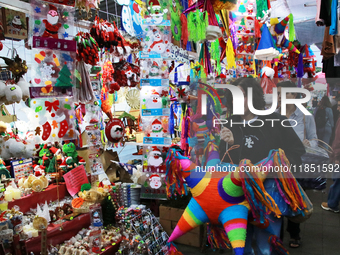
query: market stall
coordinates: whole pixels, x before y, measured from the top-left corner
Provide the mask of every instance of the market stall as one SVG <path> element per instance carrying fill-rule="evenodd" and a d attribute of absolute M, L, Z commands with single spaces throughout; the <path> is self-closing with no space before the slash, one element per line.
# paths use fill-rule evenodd
<path fill-rule="evenodd" d="M 220 165 L 232 147 L 221 158 L 219 154 L 221 126 L 214 125 L 217 121 L 233 115 L 224 86 L 244 77 L 255 77 L 261 85 L 267 109 L 277 107 L 274 95 L 277 91 L 276 83 L 292 78 L 299 89 L 303 89 L 319 99 L 325 94 L 337 95 L 336 82 L 331 79 L 337 64 L 325 71 L 325 77 L 318 73 L 317 57 L 305 40 L 300 41 L 292 12 L 281 16 L 275 14 L 281 7 L 268 1 L 204 0 L 193 1 L 131 0 L 115 2 L 115 21 L 103 18 L 100 1 L 55 0 L 32 0 L 28 3 L 15 0 L 0 2 L 0 80 L 0 211 L 0 249 L 6 254 L 179 254 L 174 242 L 205 248 L 208 240 L 212 248 L 233 248 L 236 255 L 244 252 L 248 213 L 257 224 L 269 223 L 264 211 L 282 215 L 272 197 L 264 192 L 263 182 L 266 176 L 259 178 L 255 172 L 246 177 L 240 173 L 241 166 L 251 166 L 249 161 L 230 162 L 236 170 L 212 174 L 210 170 L 201 172 L 194 170 Z M 313 207 L 290 172 L 277 177 L 281 195 L 290 206 L 290 211 L 306 220 L 310 215 Z M 262 173 L 265 166 L 289 166 L 283 151 L 272 151 L 259 167 Z M 286 252 L 279 237 L 273 234 L 270 240 L 272 248 Z M 176 201 L 167 205 L 167 199 L 176 197 Z"/>

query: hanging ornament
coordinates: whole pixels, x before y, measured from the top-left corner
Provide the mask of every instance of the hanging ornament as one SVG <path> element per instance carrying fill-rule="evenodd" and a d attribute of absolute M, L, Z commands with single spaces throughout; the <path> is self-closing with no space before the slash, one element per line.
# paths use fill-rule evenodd
<path fill-rule="evenodd" d="M 176 41 L 180 41 L 181 40 L 182 32 L 181 21 L 180 16 L 182 7 L 178 1 L 179 0 L 172 0 L 172 7 L 170 8 L 171 12 L 171 28 L 172 34 L 174 38 Z"/>
<path fill-rule="evenodd" d="M 112 118 L 114 119 L 110 119 L 105 128 L 105 134 L 108 140 L 113 143 L 117 143 L 121 140 L 125 133 L 125 128 L 124 124 L 121 120 L 117 118 Z"/>

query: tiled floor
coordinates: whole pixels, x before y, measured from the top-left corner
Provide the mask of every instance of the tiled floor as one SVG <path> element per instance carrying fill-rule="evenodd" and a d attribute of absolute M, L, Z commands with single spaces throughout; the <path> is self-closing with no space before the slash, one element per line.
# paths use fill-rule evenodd
<path fill-rule="evenodd" d="M 340 214 L 336 214 L 331 212 L 325 211 L 320 207 L 321 202 L 327 201 L 327 193 L 325 192 L 319 192 L 307 191 L 307 193 L 314 206 L 314 212 L 310 219 L 301 225 L 301 231 L 302 245 L 297 249 L 288 248 L 290 255 L 340 255 Z M 178 244 L 177 247 L 184 255 L 211 254 L 220 254 L 220 251 L 214 251 L 209 248 L 202 252 L 200 249 Z M 123 151 L 121 147 L 117 149 L 121 162 L 127 162 L 127 160 L 131 159 L 131 154 L 137 151 L 135 146 L 126 146 Z M 285 231 L 284 242 L 285 247 L 288 247 L 289 238 L 289 234 Z M 226 250 L 221 254 L 232 254 L 232 250 Z M 329 190 L 329 186 L 332 184 L 332 180 L 328 179 L 327 191 Z M 140 156 L 135 158 L 142 158 Z"/>

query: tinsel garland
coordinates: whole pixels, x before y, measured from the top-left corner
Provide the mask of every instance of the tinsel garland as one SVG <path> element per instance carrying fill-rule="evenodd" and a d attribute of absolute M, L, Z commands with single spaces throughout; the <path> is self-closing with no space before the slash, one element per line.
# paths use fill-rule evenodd
<path fill-rule="evenodd" d="M 194 12 L 190 12 L 188 16 L 188 25 L 189 37 L 189 41 L 197 42 L 205 39 L 206 29 L 208 25 L 208 15 L 203 15 L 207 12 L 202 13 L 199 9 Z"/>
<path fill-rule="evenodd" d="M 174 38 L 176 41 L 180 41 L 181 39 L 182 32 L 180 16 L 178 13 L 177 2 L 176 5 L 176 12 L 173 7 L 172 9 L 171 7 L 171 28 L 172 34 Z"/>
<path fill-rule="evenodd" d="M 212 60 L 213 58 L 216 62 L 216 69 L 218 76 L 221 72 L 220 56 L 219 39 L 215 39 L 217 40 L 211 43 L 210 51 Z"/>
<path fill-rule="evenodd" d="M 264 16 L 263 10 L 264 11 L 266 12 L 268 9 L 267 1 L 265 0 L 256 0 L 257 11 L 256 15 L 258 20 L 259 19 L 262 19 Z"/>

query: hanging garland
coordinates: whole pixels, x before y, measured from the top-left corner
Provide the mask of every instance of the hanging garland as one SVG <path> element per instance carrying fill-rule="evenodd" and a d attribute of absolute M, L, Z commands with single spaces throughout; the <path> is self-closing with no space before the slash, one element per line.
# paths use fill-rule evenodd
<path fill-rule="evenodd" d="M 179 0 L 172 0 L 173 4 L 171 10 L 171 28 L 172 34 L 174 38 L 176 41 L 180 41 L 181 39 L 182 31 L 182 27 L 180 18 L 180 14 L 182 9 L 182 7 L 178 1 Z"/>
<path fill-rule="evenodd" d="M 188 25 L 189 37 L 189 41 L 197 42 L 201 40 L 204 40 L 206 36 L 206 28 L 207 28 L 209 24 L 208 19 L 208 15 L 205 15 L 206 12 L 202 13 L 199 9 L 194 12 L 190 12 L 188 16 Z"/>

